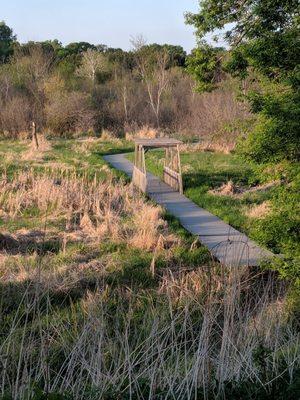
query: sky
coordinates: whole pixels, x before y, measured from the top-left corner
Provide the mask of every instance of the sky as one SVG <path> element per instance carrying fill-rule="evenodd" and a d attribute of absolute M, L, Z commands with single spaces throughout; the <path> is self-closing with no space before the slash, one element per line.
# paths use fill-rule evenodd
<path fill-rule="evenodd" d="M 189 11 L 195 12 L 198 8 L 198 0 L 69 0 L 0 0 L 0 21 L 4 20 L 13 30 L 18 40 L 23 43 L 30 40 L 39 41 L 57 39 L 64 44 L 79 41 L 85 41 L 95 44 L 105 44 L 111 47 L 120 47 L 126 50 L 130 49 L 130 37 L 143 34 L 148 43 L 168 43 L 183 46 L 185 50 L 189 51 L 194 47 L 196 42 L 192 27 L 185 25 L 184 20 L 184 12 Z"/>

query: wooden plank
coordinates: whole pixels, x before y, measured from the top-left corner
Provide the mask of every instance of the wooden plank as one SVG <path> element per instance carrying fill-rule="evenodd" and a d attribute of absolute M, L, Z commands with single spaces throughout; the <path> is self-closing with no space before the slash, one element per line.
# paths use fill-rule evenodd
<path fill-rule="evenodd" d="M 166 166 L 165 165 L 163 172 L 163 181 L 167 184 L 173 188 L 178 191 L 180 191 L 180 174 L 175 171 Z"/>
<path fill-rule="evenodd" d="M 156 138 L 152 139 L 142 138 L 134 138 L 134 140 L 135 144 L 140 145 L 147 148 L 151 148 L 170 147 L 175 147 L 180 144 L 182 144 L 182 142 L 176 139 L 170 138 Z"/>
<path fill-rule="evenodd" d="M 133 170 L 132 177 L 133 184 L 137 187 L 144 193 L 146 193 L 147 189 L 147 178 L 146 174 L 141 171 L 140 169 L 135 166 L 134 166 Z"/>

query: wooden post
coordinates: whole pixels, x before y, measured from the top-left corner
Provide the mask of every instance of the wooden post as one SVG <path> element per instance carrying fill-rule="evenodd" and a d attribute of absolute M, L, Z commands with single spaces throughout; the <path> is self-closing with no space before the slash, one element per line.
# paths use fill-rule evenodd
<path fill-rule="evenodd" d="M 143 162 L 142 160 L 143 165 L 142 163 L 143 169 L 143 173 L 146 174 L 146 170 L 145 157 L 145 151 L 143 146 L 142 149 L 142 158 Z"/>
<path fill-rule="evenodd" d="M 34 121 L 32 123 L 32 141 L 36 150 L 38 150 L 39 146 L 38 141 L 36 130 L 36 125 Z"/>
<path fill-rule="evenodd" d="M 139 170 L 140 168 L 140 147 L 141 146 L 137 145 L 137 163 L 136 165 Z"/>
<path fill-rule="evenodd" d="M 137 146 L 135 143 L 135 155 L 134 164 L 137 168 Z"/>
<path fill-rule="evenodd" d="M 180 152 L 179 145 L 177 145 L 177 149 L 178 165 L 179 181 L 179 190 L 180 194 L 183 194 L 183 189 L 182 172 L 181 165 Z"/>

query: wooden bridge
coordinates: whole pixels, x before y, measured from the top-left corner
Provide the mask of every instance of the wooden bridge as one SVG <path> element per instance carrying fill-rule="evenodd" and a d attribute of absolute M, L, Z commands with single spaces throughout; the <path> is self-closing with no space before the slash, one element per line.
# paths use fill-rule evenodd
<path fill-rule="evenodd" d="M 135 156 L 133 172 L 133 178 L 132 176 L 133 183 L 145 193 L 149 191 L 150 185 L 149 187 L 148 176 L 146 171 L 145 154 L 148 150 L 158 148 L 165 148 L 165 159 L 163 173 L 163 181 L 171 187 L 182 194 L 183 192 L 182 178 L 179 145 L 183 143 L 178 140 L 170 138 L 161 138 L 151 139 L 135 138 Z"/>
<path fill-rule="evenodd" d="M 136 151 L 135 165 L 126 159 L 126 154 L 108 155 L 103 158 L 115 168 L 122 171 L 132 178 L 137 186 L 141 188 L 149 197 L 157 203 L 162 205 L 168 212 L 178 218 L 183 227 L 191 233 L 199 237 L 200 242 L 208 248 L 213 256 L 223 265 L 232 266 L 259 266 L 261 262 L 274 256 L 271 252 L 261 248 L 244 234 L 238 231 L 217 217 L 195 204 L 181 193 L 182 189 L 182 184 L 176 183 L 175 188 L 159 179 L 158 177 L 146 172 L 145 163 L 145 156 L 143 148 L 148 147 L 141 141 L 135 145 L 140 146 Z M 172 147 L 179 153 L 177 146 L 174 141 Z M 180 177 L 181 180 L 181 171 L 179 171 Z M 180 160 L 178 157 L 179 163 L 180 170 Z"/>

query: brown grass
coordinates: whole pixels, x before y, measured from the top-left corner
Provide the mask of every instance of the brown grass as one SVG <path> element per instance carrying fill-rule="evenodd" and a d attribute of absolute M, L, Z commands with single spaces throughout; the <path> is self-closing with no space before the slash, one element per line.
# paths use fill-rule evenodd
<path fill-rule="evenodd" d="M 185 144 L 181 146 L 181 150 L 184 152 L 192 153 L 201 152 L 214 152 L 218 153 L 229 154 L 234 150 L 235 146 L 235 144 L 226 144 L 210 141 L 200 141 L 202 142 L 191 144 Z"/>
<path fill-rule="evenodd" d="M 52 148 L 51 143 L 47 140 L 45 136 L 41 134 L 38 135 L 38 148 L 37 150 L 32 140 L 28 146 L 28 147 L 27 151 L 22 154 L 22 160 L 27 161 L 40 161 L 44 159 L 45 153 L 49 152 Z"/>
<path fill-rule="evenodd" d="M 271 205 L 270 201 L 266 201 L 258 205 L 252 207 L 246 211 L 246 216 L 250 218 L 261 219 L 265 218 L 266 216 L 270 214 L 271 210 Z"/>
<path fill-rule="evenodd" d="M 98 182 L 95 178 L 92 182 L 66 171 L 62 174 L 55 170 L 49 174 L 36 174 L 32 171 L 17 174 L 11 181 L 5 175 L 0 182 L 0 209 L 2 214 L 11 219 L 21 216 L 25 210 L 33 207 L 38 210 L 41 223 L 46 218 L 52 221 L 64 219 L 66 232 L 72 234 L 79 231 L 87 240 L 98 241 L 109 239 L 115 241 L 125 241 L 136 247 L 148 250 L 156 247 L 159 236 L 163 235 L 168 242 L 168 235 L 166 223 L 162 219 L 162 209 L 146 203 L 137 193 L 133 192 L 133 188 L 122 183 L 113 183 L 111 175 L 107 182 Z"/>
<path fill-rule="evenodd" d="M 140 384 L 147 381 L 149 393 L 148 398 L 153 398 L 163 390 L 164 394 L 172 393 L 172 398 L 195 399 L 195 393 L 201 388 L 206 393 L 212 390 L 215 396 L 221 397 L 227 381 L 234 386 L 251 381 L 257 389 L 266 388 L 284 372 L 288 375 L 291 382 L 299 365 L 299 333 L 288 320 L 284 299 L 285 287 L 270 274 L 256 276 L 248 270 L 232 269 L 221 271 L 216 267 L 191 272 L 165 273 L 154 301 L 149 293 L 136 293 L 128 287 L 121 291 L 100 287 L 94 292 L 88 291 L 64 320 L 52 304 L 46 288 L 42 291 L 37 287 L 31 296 L 25 295 L 20 308 L 16 310 L 6 340 L 0 344 L 0 360 L 4 368 L 0 370 L 2 389 L 16 394 L 22 399 L 32 381 L 42 381 L 43 391 L 71 393 L 74 399 L 82 399 L 85 386 L 97 390 L 97 398 L 103 398 L 107 392 L 127 394 L 134 392 L 139 393 Z M 75 275 L 70 267 L 61 267 L 59 272 L 46 271 L 43 279 L 48 280 L 48 291 L 54 283 L 58 289 L 65 290 L 79 280 L 80 274 Z M 253 356 L 261 346 L 269 350 L 264 359 L 264 375 Z M 101 262 L 90 262 L 82 266 L 82 273 L 88 269 L 95 272 L 104 271 Z M 25 268 L 14 280 L 32 278 L 33 272 Z M 33 316 L 39 329 L 31 331 L 31 320 Z M 48 313 L 42 314 L 42 304 L 47 304 Z M 52 348 L 60 350 L 60 359 L 57 365 L 57 354 Z M 81 310 L 80 318 L 76 317 L 75 310 Z M 15 343 L 21 337 L 21 344 L 16 347 Z M 136 399 L 145 398 L 142 394 L 137 394 Z M 86 398 L 93 398 L 88 390 Z M 44 319 L 48 323 L 42 327 Z M 31 352 L 38 347 L 39 352 Z"/>
<path fill-rule="evenodd" d="M 280 185 L 281 182 L 279 180 L 266 183 L 266 184 L 257 185 L 249 188 L 250 187 L 244 187 L 236 185 L 235 185 L 231 180 L 226 183 L 222 184 L 220 187 L 209 191 L 210 194 L 222 196 L 230 196 L 238 198 L 240 198 L 248 194 L 255 193 L 263 193 L 268 191 L 274 187 Z M 265 204 L 266 208 L 267 204 Z"/>
<path fill-rule="evenodd" d="M 227 183 L 222 184 L 222 186 L 216 189 L 210 190 L 209 193 L 214 195 L 223 196 L 232 196 L 236 195 L 239 191 L 239 189 L 237 186 L 236 187 L 232 181 L 228 181 Z"/>
<path fill-rule="evenodd" d="M 126 140 L 131 141 L 136 137 L 141 138 L 146 138 L 151 139 L 159 137 L 159 131 L 153 128 L 146 126 L 145 126 L 133 133 L 130 133 L 128 131 L 125 135 Z"/>

